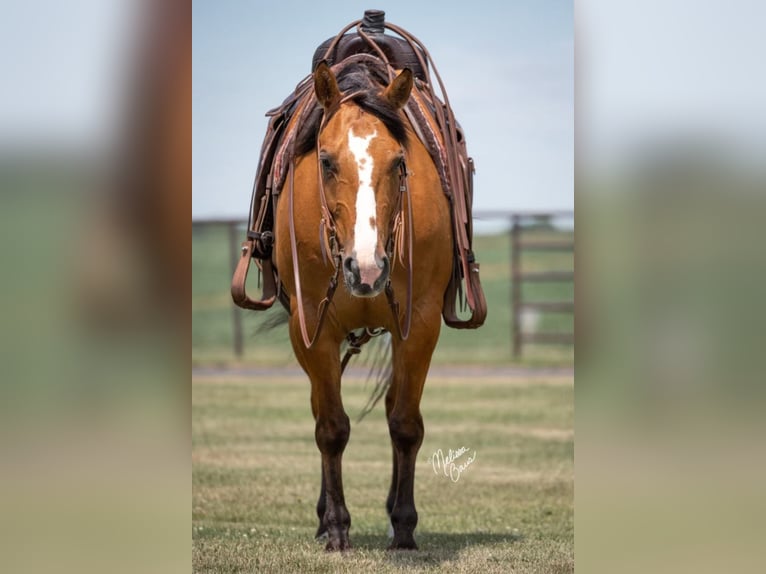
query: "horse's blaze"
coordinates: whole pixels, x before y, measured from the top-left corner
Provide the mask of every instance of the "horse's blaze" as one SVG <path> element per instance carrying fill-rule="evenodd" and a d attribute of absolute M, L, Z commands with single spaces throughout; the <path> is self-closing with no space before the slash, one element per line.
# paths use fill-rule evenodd
<path fill-rule="evenodd" d="M 378 238 L 376 222 L 376 208 L 375 193 L 372 181 L 372 177 L 374 166 L 374 160 L 370 152 L 370 144 L 377 134 L 376 130 L 364 137 L 356 136 L 352 127 L 348 134 L 349 148 L 356 162 L 358 171 L 358 187 L 355 206 L 356 214 L 354 226 L 354 253 L 359 267 L 361 283 L 372 286 L 381 273 L 376 257 Z"/>

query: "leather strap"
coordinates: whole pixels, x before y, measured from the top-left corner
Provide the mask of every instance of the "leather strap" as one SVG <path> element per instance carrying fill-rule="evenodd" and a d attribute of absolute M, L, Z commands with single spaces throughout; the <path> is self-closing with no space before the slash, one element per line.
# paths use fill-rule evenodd
<path fill-rule="evenodd" d="M 263 282 L 263 297 L 259 300 L 254 300 L 247 295 L 246 288 L 246 279 L 252 257 L 254 239 L 247 239 L 241 245 L 241 254 L 232 279 L 231 290 L 233 302 L 240 307 L 253 310 L 265 310 L 271 307 L 277 298 L 277 288 L 272 264 L 270 259 L 265 259 L 261 262 Z"/>
<path fill-rule="evenodd" d="M 308 350 L 312 347 L 320 332 L 330 303 L 338 284 L 338 278 L 340 267 L 340 261 L 336 261 L 335 273 L 330 280 L 326 294 L 317 308 L 317 317 L 313 335 L 309 338 L 306 322 L 306 316 L 304 308 L 299 263 L 299 256 L 295 231 L 294 210 L 294 163 L 290 163 L 289 170 L 288 208 L 289 212 L 289 230 L 295 288 L 295 297 L 298 313 L 299 325 L 304 345 Z"/>
<path fill-rule="evenodd" d="M 400 165 L 400 182 L 398 206 L 395 212 L 392 223 L 391 242 L 388 255 L 393 267 L 394 257 L 398 250 L 396 246 L 402 243 L 401 234 L 405 234 L 407 243 L 407 264 L 405 265 L 400 253 L 399 261 L 407 271 L 407 287 L 404 325 L 400 324 L 399 311 L 399 304 L 395 296 L 390 280 L 386 283 L 385 292 L 393 315 L 396 334 L 402 341 L 407 340 L 411 328 L 413 281 L 413 240 L 414 234 L 411 196 L 409 191 L 406 166 L 403 161 Z M 401 221 L 405 198 L 406 202 L 407 221 L 406 230 L 402 224 L 397 224 L 397 220 Z"/>
<path fill-rule="evenodd" d="M 479 281 L 479 263 L 472 262 L 467 265 L 469 270 L 467 283 L 474 294 L 474 306 L 472 309 L 471 317 L 467 319 L 462 319 L 457 315 L 456 306 L 456 300 L 462 300 L 462 295 L 459 290 L 461 285 L 460 281 L 451 281 L 444 296 L 443 317 L 446 325 L 452 328 L 461 329 L 477 328 L 483 324 L 487 314 L 487 305 L 485 297 Z"/>
<path fill-rule="evenodd" d="M 373 338 L 382 334 L 385 331 L 382 329 L 372 330 L 366 327 L 359 336 L 352 332 L 345 337 L 348 343 L 348 347 L 341 362 L 341 374 L 343 374 L 352 356 L 361 353 L 361 347 L 369 342 Z"/>

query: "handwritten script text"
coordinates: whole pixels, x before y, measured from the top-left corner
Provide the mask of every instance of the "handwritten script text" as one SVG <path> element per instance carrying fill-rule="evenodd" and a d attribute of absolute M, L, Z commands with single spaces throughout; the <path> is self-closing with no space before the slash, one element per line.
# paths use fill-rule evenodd
<path fill-rule="evenodd" d="M 438 475 L 442 473 L 452 481 L 457 482 L 462 474 L 476 459 L 476 451 L 461 460 L 457 460 L 470 451 L 470 449 L 465 447 L 461 447 L 456 450 L 449 449 L 446 455 L 443 453 L 442 449 L 438 449 L 431 457 L 432 466 L 434 473 Z"/>

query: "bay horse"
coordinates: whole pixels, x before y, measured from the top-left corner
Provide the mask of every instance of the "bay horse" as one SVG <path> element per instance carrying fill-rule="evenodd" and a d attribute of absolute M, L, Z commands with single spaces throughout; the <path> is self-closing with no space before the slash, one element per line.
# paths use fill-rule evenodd
<path fill-rule="evenodd" d="M 349 333 L 362 329 L 391 332 L 392 375 L 385 396 L 385 409 L 393 452 L 393 470 L 386 505 L 394 535 L 388 549 L 417 549 L 414 534 L 418 519 L 414 497 L 415 465 L 424 434 L 420 404 L 426 377 L 440 331 L 445 293 L 453 270 L 453 233 L 450 208 L 436 165 L 403 110 L 413 90 L 413 74 L 408 68 L 384 75 L 363 60 L 335 71 L 324 61 L 313 70 L 314 113 L 307 113 L 296 137 L 285 189 L 276 207 L 274 233 L 274 259 L 285 293 L 289 294 L 289 332 L 295 356 L 311 381 L 311 407 L 315 422 L 315 439 L 321 454 L 321 490 L 316 508 L 319 521 L 317 537 L 327 534 L 326 550 L 348 550 L 351 519 L 343 496 L 342 457 L 350 435 L 350 423 L 341 397 L 341 345 Z M 336 293 L 334 282 L 344 284 Z"/>

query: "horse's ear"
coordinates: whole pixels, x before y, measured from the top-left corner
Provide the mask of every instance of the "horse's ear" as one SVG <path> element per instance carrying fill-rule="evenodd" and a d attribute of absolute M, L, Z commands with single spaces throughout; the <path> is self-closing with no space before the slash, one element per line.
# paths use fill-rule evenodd
<path fill-rule="evenodd" d="M 413 75 L 410 69 L 404 68 L 382 93 L 384 97 L 394 108 L 399 109 L 403 107 L 408 101 L 413 85 Z"/>
<path fill-rule="evenodd" d="M 313 75 L 314 79 L 314 87 L 316 96 L 321 106 L 326 110 L 335 106 L 340 100 L 340 91 L 335 77 L 329 66 L 325 61 L 321 61 L 316 68 Z"/>

